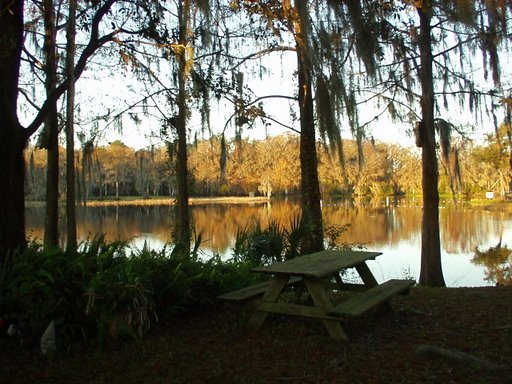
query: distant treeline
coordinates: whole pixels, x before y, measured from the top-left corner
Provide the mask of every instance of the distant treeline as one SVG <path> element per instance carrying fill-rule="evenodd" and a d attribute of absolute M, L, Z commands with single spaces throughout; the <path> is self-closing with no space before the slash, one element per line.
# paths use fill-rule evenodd
<path fill-rule="evenodd" d="M 299 138 L 295 135 L 281 135 L 257 141 L 243 140 L 232 140 L 223 144 L 218 136 L 191 144 L 189 149 L 190 192 L 192 196 L 254 195 L 291 194 L 298 193 L 300 184 Z M 100 146 L 76 151 L 77 196 L 82 201 L 93 198 L 129 196 L 174 196 L 176 191 L 176 176 L 172 146 L 150 147 L 137 151 L 116 140 L 107 146 Z M 346 140 L 343 147 L 343 155 L 333 152 L 319 144 L 319 176 L 322 190 L 324 194 L 336 193 L 354 195 L 393 195 L 421 193 L 421 161 L 417 148 L 405 148 L 393 144 L 365 142 L 359 149 L 356 142 Z M 490 138 L 485 146 L 463 145 L 457 152 L 457 158 L 440 160 L 441 164 L 440 193 L 457 193 L 469 197 L 491 190 L 498 194 L 508 190 L 507 171 L 507 154 L 495 152 L 503 149 Z M 27 199 L 45 200 L 46 151 L 30 146 L 26 152 L 27 160 Z M 65 165 L 61 164 L 61 195 L 65 190 Z"/>

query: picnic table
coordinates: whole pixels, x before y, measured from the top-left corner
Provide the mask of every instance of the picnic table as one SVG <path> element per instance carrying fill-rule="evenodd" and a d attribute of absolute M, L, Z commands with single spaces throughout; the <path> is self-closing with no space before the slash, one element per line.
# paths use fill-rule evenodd
<path fill-rule="evenodd" d="M 382 252 L 329 250 L 302 256 L 279 263 L 252 268 L 253 272 L 271 274 L 270 281 L 245 288 L 219 296 L 221 300 L 236 302 L 243 302 L 260 297 L 254 303 L 254 311 L 247 324 L 254 329 L 260 329 L 269 314 L 273 313 L 320 319 L 323 322 L 330 336 L 336 339 L 349 340 L 342 327 L 341 320 L 349 316 L 359 316 L 378 306 L 386 303 L 395 295 L 407 292 L 416 283 L 412 280 L 401 280 L 395 279 L 379 284 L 370 270 L 366 262 L 380 256 Z M 287 300 L 280 300 L 285 288 L 290 285 L 302 287 L 310 299 L 310 303 L 303 303 L 298 300 L 298 295 L 287 296 Z M 362 283 L 348 283 L 343 280 L 342 271 L 354 267 L 361 279 Z M 338 304 L 334 303 L 330 295 L 331 291 L 355 292 L 350 297 Z"/>

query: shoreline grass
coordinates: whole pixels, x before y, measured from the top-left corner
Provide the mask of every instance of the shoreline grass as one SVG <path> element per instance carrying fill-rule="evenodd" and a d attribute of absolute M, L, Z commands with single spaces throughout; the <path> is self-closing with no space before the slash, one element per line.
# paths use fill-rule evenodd
<path fill-rule="evenodd" d="M 101 200 L 88 200 L 86 206 L 90 207 L 109 206 L 155 206 L 176 205 L 176 199 L 169 197 L 156 197 L 144 199 L 139 197 L 123 197 L 118 199 L 112 198 Z M 219 197 L 193 197 L 189 198 L 189 205 L 218 204 L 246 204 L 265 203 L 271 200 L 266 197 L 248 197 L 226 196 L 221 196 Z M 45 206 L 45 201 L 27 201 L 26 206 L 30 207 Z"/>
<path fill-rule="evenodd" d="M 152 197 L 144 199 L 139 196 L 124 196 L 119 198 L 109 197 L 101 200 L 97 199 L 88 200 L 86 206 L 92 207 L 111 206 L 168 206 L 176 204 L 176 198 L 172 197 Z M 189 206 L 197 205 L 216 204 L 261 204 L 269 202 L 271 199 L 267 197 L 261 196 L 252 197 L 248 196 L 214 196 L 210 197 L 189 197 Z M 482 209 L 492 211 L 512 212 L 512 201 L 497 199 L 490 200 L 481 198 L 483 199 L 472 199 L 467 202 L 469 208 Z M 45 201 L 26 200 L 26 207 L 40 207 L 45 206 Z M 82 206 L 81 202 L 77 202 L 77 206 Z M 61 203 L 62 205 L 66 202 L 62 199 Z"/>

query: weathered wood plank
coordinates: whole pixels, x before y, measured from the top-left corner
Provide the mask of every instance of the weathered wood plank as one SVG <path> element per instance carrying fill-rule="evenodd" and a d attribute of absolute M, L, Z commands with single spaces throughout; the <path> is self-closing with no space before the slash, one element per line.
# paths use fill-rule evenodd
<path fill-rule="evenodd" d="M 264 302 L 260 301 L 255 304 L 254 308 L 258 310 L 277 314 L 288 315 L 310 318 L 322 319 L 326 319 L 340 321 L 340 317 L 330 316 L 328 315 L 326 310 L 313 306 L 302 305 L 286 303 L 274 302 L 276 303 Z"/>
<path fill-rule="evenodd" d="M 495 364 L 494 362 L 460 351 L 452 349 L 448 349 L 432 345 L 425 345 L 419 345 L 416 349 L 416 355 L 428 357 L 438 357 L 442 359 L 459 363 L 473 368 L 473 369 L 479 370 L 505 372 L 512 372 L 512 367 L 507 365 Z"/>
<path fill-rule="evenodd" d="M 412 280 L 397 280 L 393 279 L 368 290 L 336 306 L 336 307 L 329 311 L 329 314 L 334 315 L 359 316 L 377 306 L 386 302 L 396 295 L 407 291 L 416 283 Z"/>
<path fill-rule="evenodd" d="M 357 251 L 350 251 L 329 250 L 314 253 L 302 256 L 279 263 L 266 266 L 258 267 L 251 269 L 256 272 L 275 274 L 284 274 L 297 276 L 323 278 L 328 277 L 344 269 L 354 267 L 368 260 L 374 259 L 383 253 L 379 252 Z"/>
<path fill-rule="evenodd" d="M 217 297 L 218 300 L 238 303 L 242 303 L 257 297 L 263 295 L 269 286 L 270 284 L 270 280 L 265 282 L 264 282 L 247 287 L 221 295 Z M 299 282 L 303 279 L 299 277 L 292 277 L 288 280 L 287 285 L 292 285 Z"/>
<path fill-rule="evenodd" d="M 366 263 L 362 263 L 355 266 L 355 267 L 361 278 L 366 286 L 370 288 L 378 285 L 378 283 L 374 276 L 370 270 Z"/>
<path fill-rule="evenodd" d="M 289 276 L 283 275 L 277 275 L 271 280 L 268 288 L 265 292 L 262 298 L 262 302 L 276 302 L 281 293 L 286 286 L 289 280 Z M 256 310 L 252 315 L 248 323 L 248 327 L 256 330 L 260 329 L 268 315 L 268 312 Z"/>
<path fill-rule="evenodd" d="M 332 304 L 330 299 L 325 290 L 323 281 L 320 279 L 309 278 L 305 278 L 304 282 L 313 301 L 316 307 L 324 311 L 328 311 L 332 309 Z M 335 339 L 342 340 L 349 340 L 341 325 L 338 320 L 332 320 L 324 319 L 323 322 L 330 336 Z"/>

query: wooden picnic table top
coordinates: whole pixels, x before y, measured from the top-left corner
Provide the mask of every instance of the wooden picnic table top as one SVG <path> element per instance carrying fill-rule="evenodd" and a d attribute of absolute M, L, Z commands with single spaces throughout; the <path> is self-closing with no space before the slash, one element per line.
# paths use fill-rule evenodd
<path fill-rule="evenodd" d="M 271 274 L 322 278 L 330 276 L 344 269 L 354 267 L 363 263 L 368 260 L 374 259 L 383 253 L 379 252 L 344 250 L 329 250 L 327 251 L 322 251 L 302 256 L 279 263 L 263 266 L 253 268 L 251 271 Z"/>

